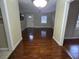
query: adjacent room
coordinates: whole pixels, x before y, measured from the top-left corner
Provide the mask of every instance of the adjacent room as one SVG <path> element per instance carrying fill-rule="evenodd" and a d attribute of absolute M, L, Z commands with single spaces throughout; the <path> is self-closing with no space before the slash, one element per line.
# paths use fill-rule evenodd
<path fill-rule="evenodd" d="M 56 0 L 50 0 L 46 2 L 48 2 L 46 6 L 44 8 L 42 7 L 37 7 L 34 5 L 32 0 L 26 0 L 28 1 L 24 0 L 19 0 L 19 6 L 20 12 L 21 26 L 22 31 L 27 28 L 49 28 L 53 29 L 54 27 L 55 14 L 56 6 Z"/>
<path fill-rule="evenodd" d="M 73 59 L 78 59 L 79 57 L 79 1 L 73 1 L 70 5 L 68 16 L 67 21 L 65 33 L 65 38 L 64 36 L 65 41 L 64 42 L 64 46 L 67 51 Z"/>

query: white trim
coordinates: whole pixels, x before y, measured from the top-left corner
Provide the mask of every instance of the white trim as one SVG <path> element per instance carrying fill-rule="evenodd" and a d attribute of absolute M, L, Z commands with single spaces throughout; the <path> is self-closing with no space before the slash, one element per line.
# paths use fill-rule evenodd
<path fill-rule="evenodd" d="M 74 59 L 72 55 L 70 54 L 68 50 L 66 50 L 67 54 L 73 59 Z"/>
<path fill-rule="evenodd" d="M 3 18 L 4 25 L 6 34 L 8 44 L 9 50 L 12 50 L 13 48 L 13 44 L 11 32 L 10 26 L 9 17 L 7 6 L 7 1 L 5 0 L 1 0 L 1 7 Z"/>
<path fill-rule="evenodd" d="M 53 38 L 59 46 L 63 46 L 62 45 L 60 42 L 56 40 L 54 36 L 53 37 Z M 71 58 L 73 59 L 72 55 L 66 50 L 66 51 Z"/>
<path fill-rule="evenodd" d="M 22 36 L 21 39 L 18 40 L 18 41 L 15 45 L 13 49 L 14 51 L 16 48 L 22 40 Z"/>
<path fill-rule="evenodd" d="M 13 50 L 11 49 L 13 49 L 13 44 L 11 31 L 10 26 L 11 28 L 10 24 L 9 19 L 10 21 L 9 14 L 7 5 L 7 1 L 5 0 L 4 1 L 5 9 L 6 13 L 8 26 L 9 30 L 9 35 L 10 39 L 9 37 L 8 42 L 9 49 Z M 5 24 L 5 26 L 6 26 L 6 25 Z"/>
<path fill-rule="evenodd" d="M 53 35 L 53 38 L 59 46 L 63 46 L 62 45 L 59 41 L 58 42 L 54 36 Z"/>
<path fill-rule="evenodd" d="M 12 53 L 12 51 L 1 51 L 0 54 L 1 54 L 0 58 L 3 59 L 8 59 L 8 58 Z"/>
<path fill-rule="evenodd" d="M 9 50 L 9 48 L 0 48 L 0 50 L 4 51 L 5 50 Z"/>
<path fill-rule="evenodd" d="M 17 44 L 16 44 L 14 49 L 9 51 L 4 51 L 0 53 L 4 54 L 0 57 L 3 59 L 8 59 L 8 58 L 12 53 L 18 45 L 19 44 L 22 39 L 21 37 L 21 40 L 19 40 Z"/>
<path fill-rule="evenodd" d="M 65 39 L 79 39 L 79 37 L 65 37 Z"/>
<path fill-rule="evenodd" d="M 68 3 L 71 3 L 76 0 L 67 0 Z"/>
<path fill-rule="evenodd" d="M 65 31 L 66 27 L 68 14 L 70 3 L 69 2 L 65 2 L 64 12 L 63 16 L 63 20 L 61 28 L 60 38 L 61 40 L 60 41 L 62 46 L 63 46 L 64 40 Z"/>

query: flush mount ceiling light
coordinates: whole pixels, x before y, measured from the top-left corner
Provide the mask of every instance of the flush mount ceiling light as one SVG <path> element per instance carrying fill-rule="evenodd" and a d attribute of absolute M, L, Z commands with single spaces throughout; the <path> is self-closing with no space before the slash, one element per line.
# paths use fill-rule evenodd
<path fill-rule="evenodd" d="M 34 0 L 33 3 L 36 7 L 42 8 L 46 6 L 47 5 L 47 1 L 45 0 Z"/>

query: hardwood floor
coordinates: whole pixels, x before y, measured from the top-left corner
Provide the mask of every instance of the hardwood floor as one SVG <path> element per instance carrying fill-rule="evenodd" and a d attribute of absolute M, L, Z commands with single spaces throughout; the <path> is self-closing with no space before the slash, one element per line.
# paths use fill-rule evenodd
<path fill-rule="evenodd" d="M 53 30 L 49 28 L 49 29 L 44 28 L 46 29 L 34 29 L 30 28 L 23 31 L 23 39 L 21 43 L 19 45 L 11 55 L 8 59 L 71 59 L 68 55 L 64 50 L 62 47 L 58 46 L 54 40 L 52 39 L 53 31 Z"/>
<path fill-rule="evenodd" d="M 68 51 L 71 55 L 73 58 L 74 59 L 79 59 L 79 39 L 65 39 L 64 46 L 66 49 L 67 51 L 68 49 Z"/>

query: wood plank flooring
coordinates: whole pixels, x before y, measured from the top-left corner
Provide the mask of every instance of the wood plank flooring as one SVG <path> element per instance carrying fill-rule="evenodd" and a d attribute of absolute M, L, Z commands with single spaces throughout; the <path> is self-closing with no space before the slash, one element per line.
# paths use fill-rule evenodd
<path fill-rule="evenodd" d="M 58 46 L 54 40 L 52 38 L 53 34 L 53 30 L 51 28 L 47 29 L 46 28 L 42 29 L 44 28 L 38 29 L 34 29 L 36 28 L 32 29 L 34 28 L 27 28 L 29 29 L 25 29 L 23 32 L 23 39 L 16 49 L 15 50 L 8 59 L 71 59 L 68 55 L 64 50 L 62 47 Z"/>
<path fill-rule="evenodd" d="M 72 57 L 74 59 L 79 59 L 79 39 L 65 39 L 64 46 L 69 53 Z"/>

